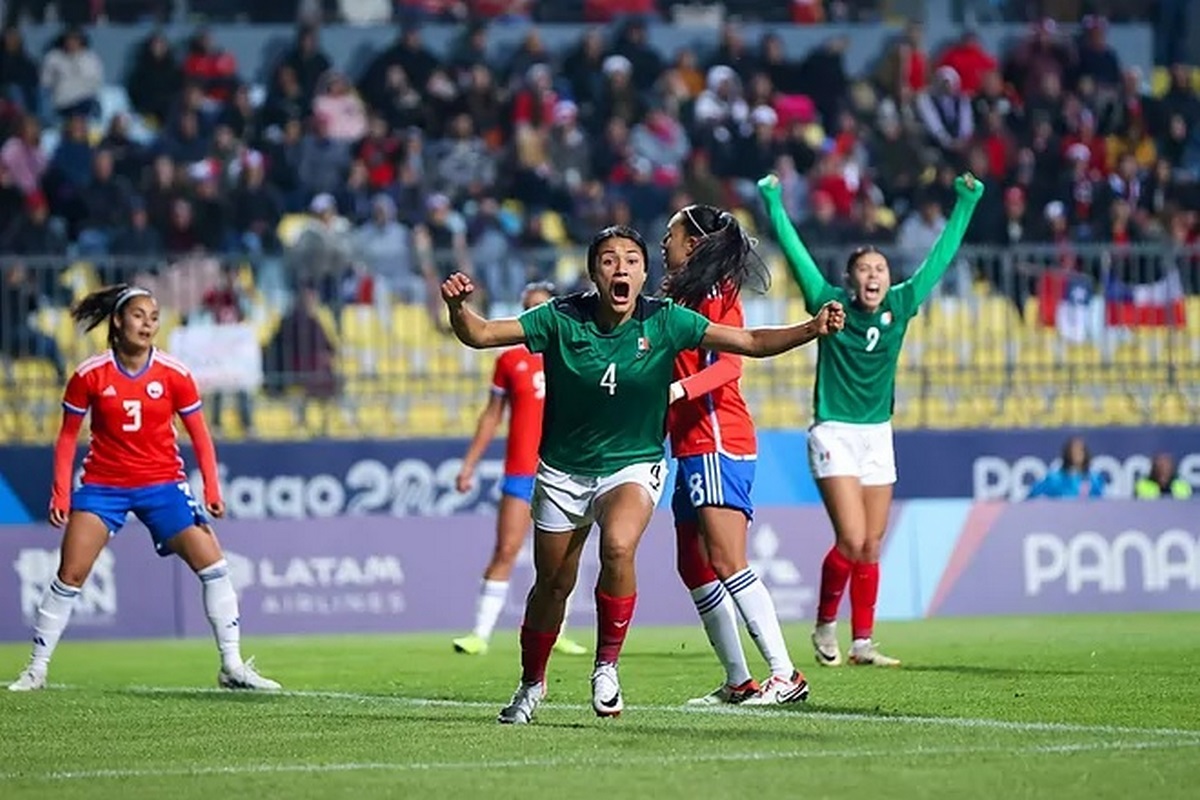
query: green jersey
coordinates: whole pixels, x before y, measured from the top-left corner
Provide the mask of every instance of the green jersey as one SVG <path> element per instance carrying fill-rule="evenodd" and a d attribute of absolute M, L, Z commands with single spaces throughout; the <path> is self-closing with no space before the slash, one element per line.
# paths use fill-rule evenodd
<path fill-rule="evenodd" d="M 893 414 L 896 372 L 903 339 L 909 323 L 953 261 L 984 187 L 980 181 L 972 191 L 960 177 L 955 183 L 959 198 L 951 215 L 929 255 L 911 278 L 890 288 L 877 311 L 869 313 L 853 302 L 846 289 L 828 283 L 795 231 L 783 206 L 778 188 L 759 183 L 777 237 L 806 302 L 806 309 L 814 315 L 829 300 L 839 300 L 846 309 L 846 326 L 840 333 L 819 339 L 816 382 L 814 389 L 814 414 L 816 422 L 833 421 L 862 424 L 889 422 Z"/>
<path fill-rule="evenodd" d="M 519 318 L 529 351 L 543 354 L 546 389 L 540 456 L 547 465 L 567 473 L 588 476 L 607 476 L 629 465 L 657 461 L 664 457 L 665 424 L 676 353 L 697 348 L 710 323 L 705 317 L 670 301 L 638 297 L 633 316 L 612 331 L 602 331 L 596 321 L 599 296 L 591 292 L 558 298 L 523 313 Z"/>

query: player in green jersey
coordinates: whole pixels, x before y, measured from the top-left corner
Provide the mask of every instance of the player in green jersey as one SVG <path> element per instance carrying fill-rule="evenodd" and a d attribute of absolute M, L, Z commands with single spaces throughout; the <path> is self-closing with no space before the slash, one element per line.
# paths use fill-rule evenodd
<path fill-rule="evenodd" d="M 773 174 L 758 182 L 774 230 L 809 310 L 836 299 L 847 306 L 847 324 L 842 334 L 820 340 L 814 394 L 814 421 L 808 436 L 810 465 L 835 531 L 836 541 L 824 560 L 816 624 L 812 640 L 818 664 L 836 667 L 842 660 L 835 629 L 840 599 L 849 583 L 852 629 L 850 663 L 897 667 L 900 662 L 879 652 L 872 638 L 878 586 L 881 543 L 889 516 L 896 474 L 891 424 L 897 364 L 907 326 L 953 261 L 984 188 L 982 183 L 968 173 L 956 180 L 957 203 L 933 249 L 912 278 L 892 286 L 887 258 L 873 246 L 856 249 L 847 261 L 844 287 L 829 284 L 798 236 L 784 208 L 778 179 Z"/>
<path fill-rule="evenodd" d="M 574 588 L 582 549 L 594 522 L 600 524 L 600 571 L 597 582 L 597 649 L 592 681 L 593 708 L 599 716 L 616 716 L 624 709 L 616 665 L 636 603 L 635 552 L 663 490 L 665 421 L 676 353 L 699 347 L 753 357 L 769 357 L 842 329 L 845 311 L 835 300 L 820 308 L 811 321 L 784 327 L 748 329 L 712 324 L 705 317 L 672 302 L 641 296 L 647 276 L 647 248 L 638 231 L 618 225 L 599 232 L 587 250 L 587 269 L 597 290 L 556 299 L 512 319 L 486 320 L 464 304 L 475 288 L 468 277 L 455 273 L 441 286 L 453 330 L 461 341 L 474 348 L 524 345 L 543 354 L 546 388 L 540 458 L 531 511 L 535 525 L 535 583 L 529 595 L 521 630 L 522 678 L 510 703 L 499 714 L 500 723 L 528 723 L 545 693 L 545 669 L 562 621 L 566 599 Z"/>

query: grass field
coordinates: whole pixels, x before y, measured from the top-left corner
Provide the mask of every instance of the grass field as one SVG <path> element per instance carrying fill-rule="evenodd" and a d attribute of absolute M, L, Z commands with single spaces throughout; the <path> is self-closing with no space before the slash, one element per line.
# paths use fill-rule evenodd
<path fill-rule="evenodd" d="M 634 629 L 621 667 L 627 710 L 618 720 L 597 720 L 587 704 L 590 658 L 553 658 L 549 700 L 532 726 L 502 727 L 493 720 L 516 683 L 516 637 L 502 633 L 486 658 L 456 656 L 444 636 L 251 639 L 247 647 L 267 674 L 286 683 L 281 697 L 215 692 L 215 660 L 208 641 L 81 643 L 65 640 L 50 676 L 57 689 L 26 695 L 0 693 L 0 798 L 320 798 L 356 797 L 607 798 L 942 797 L 1195 798 L 1200 777 L 1200 614 L 1024 619 L 940 620 L 882 626 L 885 649 L 907 660 L 903 669 L 811 668 L 806 629 L 792 627 L 788 638 L 814 689 L 806 708 L 687 711 L 681 702 L 716 687 L 721 675 L 699 629 Z M 15 677 L 27 654 L 24 645 L 0 645 L 1 669 Z"/>

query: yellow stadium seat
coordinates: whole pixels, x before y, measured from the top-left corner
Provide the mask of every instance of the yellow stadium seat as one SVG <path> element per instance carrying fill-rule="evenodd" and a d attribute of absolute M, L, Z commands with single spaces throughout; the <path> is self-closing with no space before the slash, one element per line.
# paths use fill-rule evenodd
<path fill-rule="evenodd" d="M 1200 331 L 1200 295 L 1186 297 L 1186 302 L 1185 310 L 1187 330 L 1194 333 Z"/>
<path fill-rule="evenodd" d="M 1196 420 L 1196 413 L 1182 394 L 1171 392 L 1159 396 L 1155 401 L 1153 423 L 1170 426 L 1195 424 Z"/>
<path fill-rule="evenodd" d="M 298 431 L 297 411 L 292 405 L 284 401 L 270 400 L 260 400 L 254 404 L 252 417 L 256 435 L 262 438 L 272 440 L 279 440 L 296 438 Z"/>
<path fill-rule="evenodd" d="M 406 435 L 415 437 L 424 436 L 436 436 L 443 435 L 449 421 L 446 407 L 443 403 L 422 401 L 413 404 L 408 408 L 403 418 L 403 430 Z"/>
<path fill-rule="evenodd" d="M 379 349 L 386 345 L 387 339 L 384 327 L 374 306 L 357 304 L 345 306 L 340 312 L 340 328 L 344 344 L 356 347 Z"/>
<path fill-rule="evenodd" d="M 426 343 L 432 340 L 436 334 L 428 311 L 423 305 L 409 304 L 395 304 L 392 309 L 391 335 L 399 342 L 408 345 L 420 343 Z"/>
<path fill-rule="evenodd" d="M 1140 424 L 1143 420 L 1142 410 L 1134 398 L 1130 395 L 1118 393 L 1103 395 L 1098 413 L 1098 423 L 1105 425 L 1127 425 Z"/>

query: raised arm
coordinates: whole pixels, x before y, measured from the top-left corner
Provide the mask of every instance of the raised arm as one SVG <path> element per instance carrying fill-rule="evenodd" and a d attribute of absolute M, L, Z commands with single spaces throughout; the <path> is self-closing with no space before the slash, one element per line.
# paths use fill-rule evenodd
<path fill-rule="evenodd" d="M 928 298 L 955 258 L 978 202 L 984 191 L 983 183 L 967 172 L 955 180 L 957 200 L 950 217 L 929 254 L 914 274 L 907 280 L 896 286 L 894 290 L 911 292 L 912 307 L 918 307 Z"/>
<path fill-rule="evenodd" d="M 845 323 L 844 308 L 836 301 L 830 301 L 823 306 L 816 316 L 806 322 L 779 327 L 740 328 L 718 324 L 709 325 L 700 343 L 706 349 L 756 358 L 764 358 L 778 355 L 808 343 L 817 338 L 833 334 L 841 330 Z"/>
<path fill-rule="evenodd" d="M 509 318 L 498 320 L 487 320 L 466 305 L 466 301 L 474 291 L 473 281 L 461 273 L 455 273 L 443 282 L 441 289 L 443 299 L 448 308 L 450 325 L 457 338 L 467 346 L 477 349 L 511 346 L 525 343 L 526 337 L 524 329 L 517 319 Z"/>
<path fill-rule="evenodd" d="M 788 265 L 803 295 L 810 312 L 826 299 L 826 293 L 832 289 L 800 238 L 788 216 L 782 200 L 781 186 L 778 177 L 772 174 L 760 179 L 757 185 L 764 200 L 769 218 L 776 237 L 784 253 Z"/>

